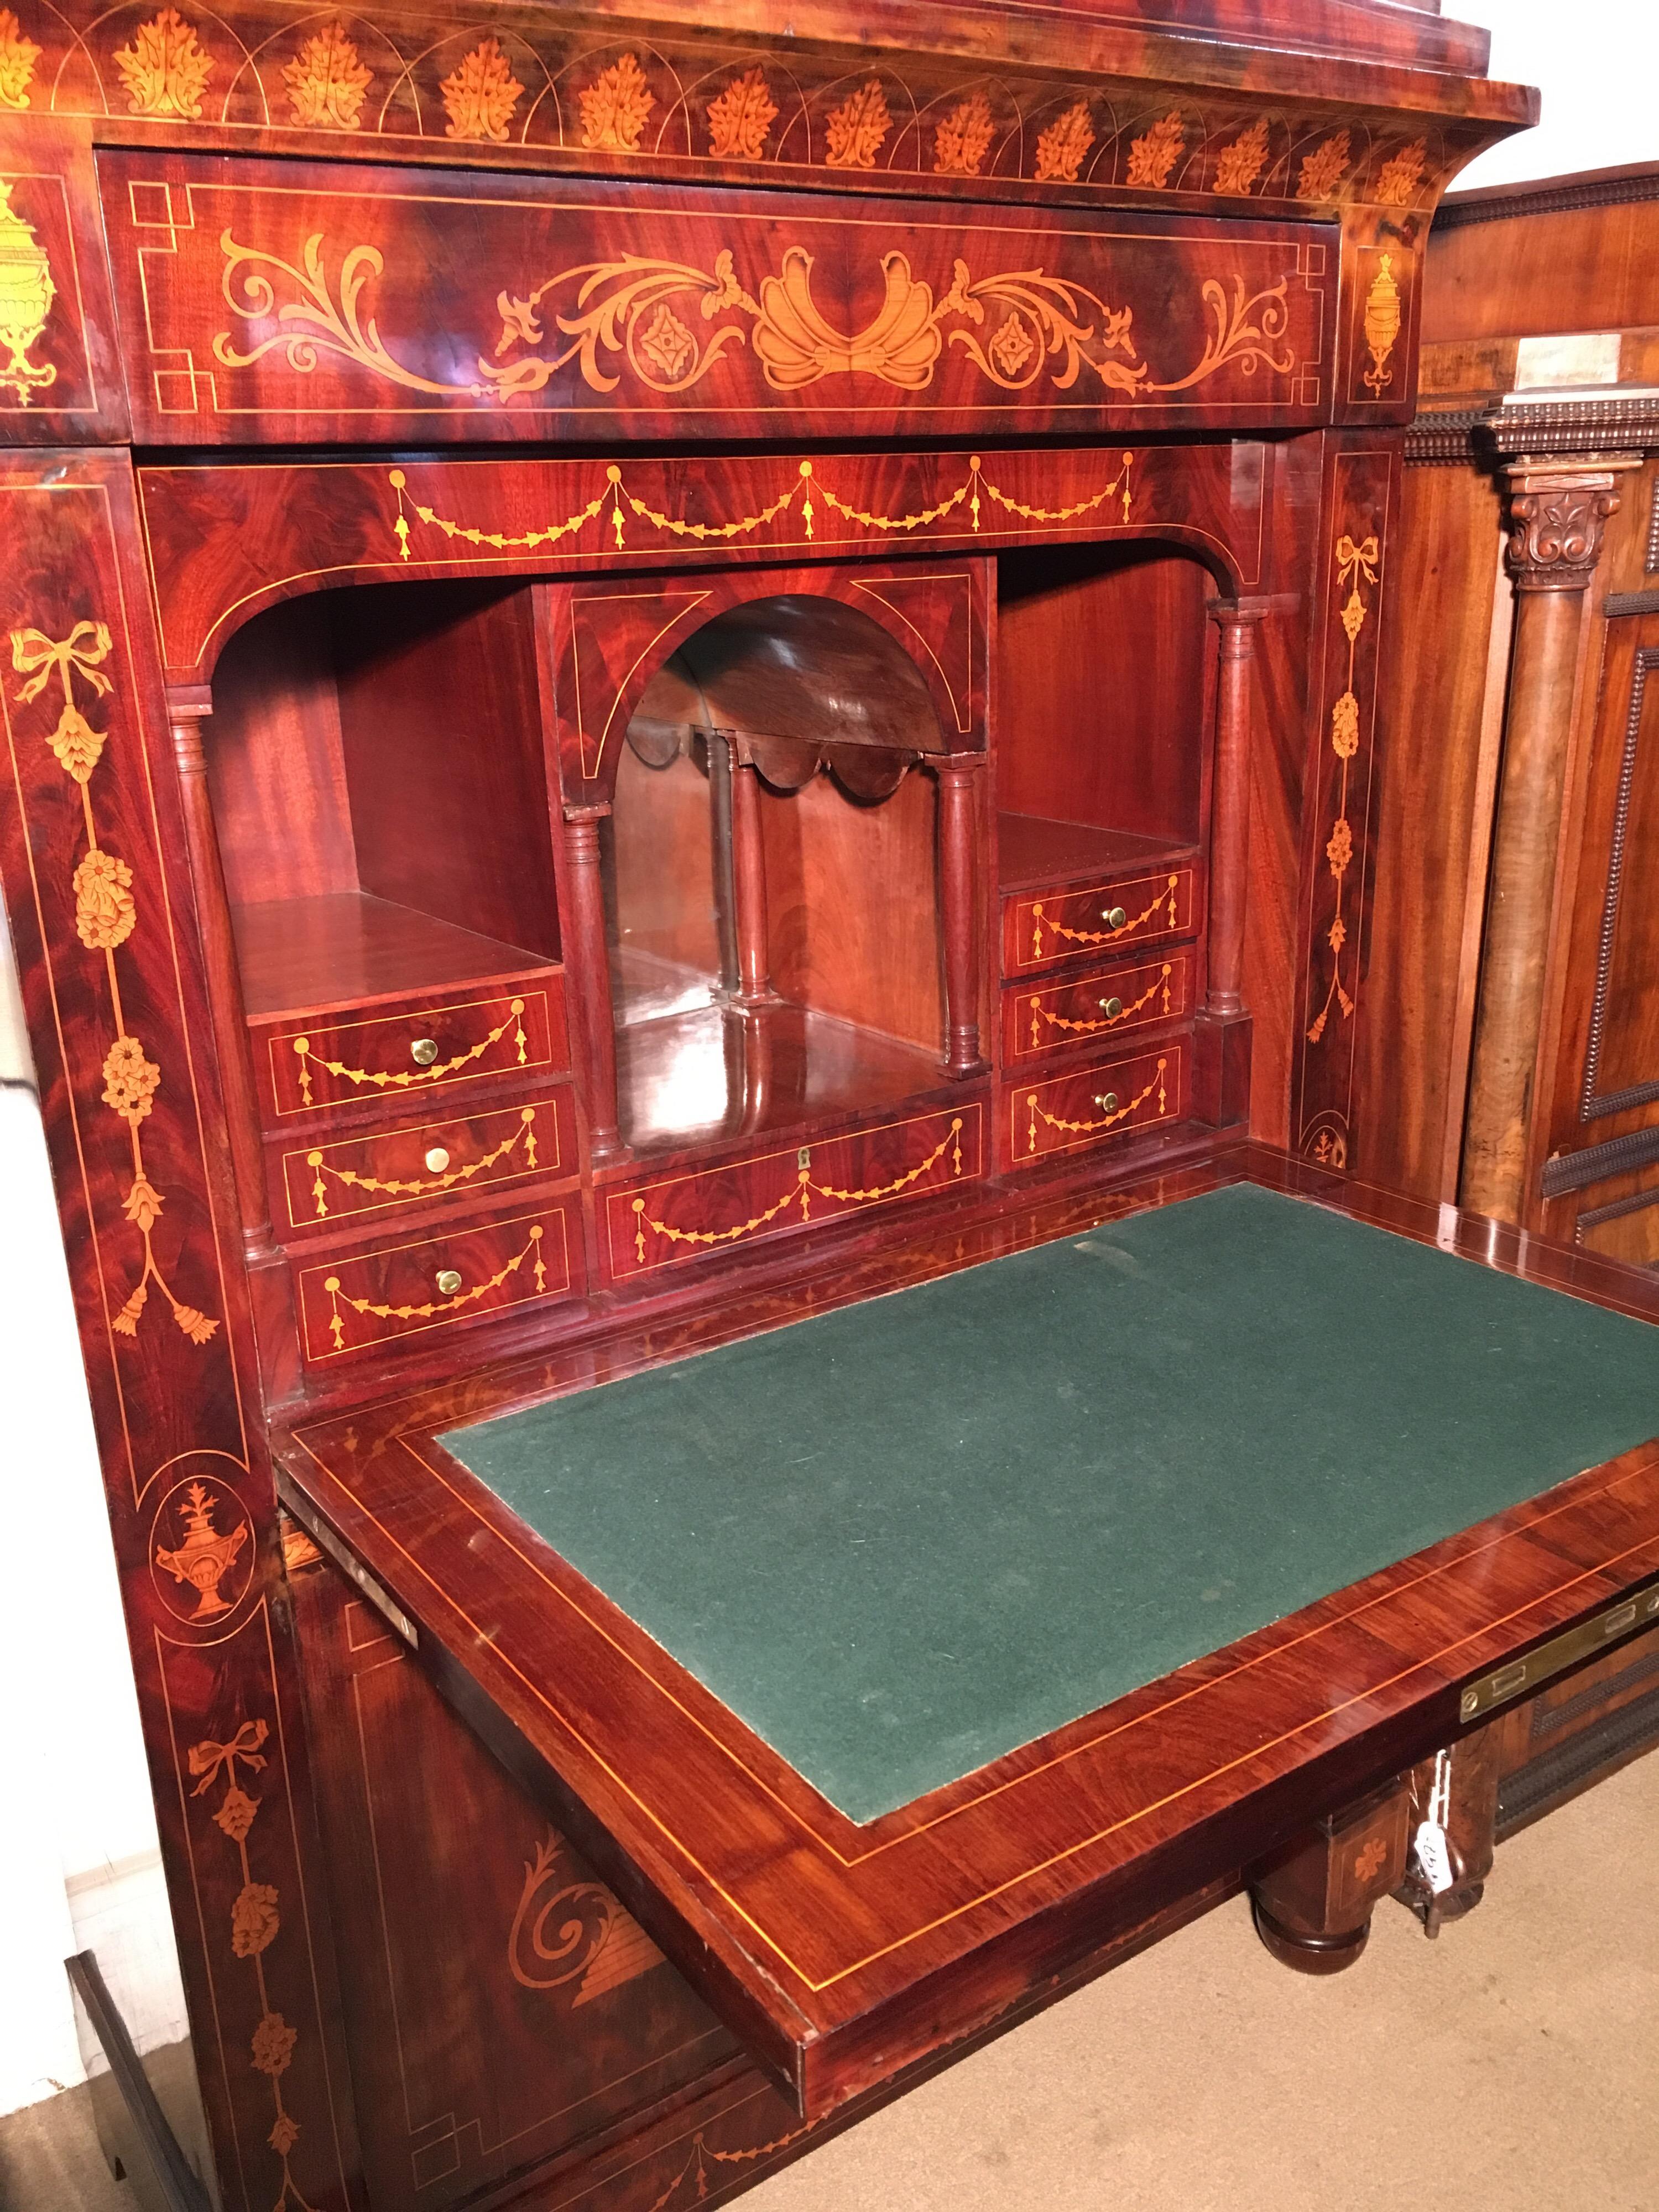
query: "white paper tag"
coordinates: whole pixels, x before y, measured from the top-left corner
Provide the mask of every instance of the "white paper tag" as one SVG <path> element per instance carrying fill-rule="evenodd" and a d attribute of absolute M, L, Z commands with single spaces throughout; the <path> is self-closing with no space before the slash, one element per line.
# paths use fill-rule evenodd
<path fill-rule="evenodd" d="M 1437 1821 L 1425 1820 L 1417 1828 L 1413 1848 L 1419 1867 L 1433 1895 L 1437 1897 L 1451 1888 L 1455 1881 L 1445 1832 Z"/>

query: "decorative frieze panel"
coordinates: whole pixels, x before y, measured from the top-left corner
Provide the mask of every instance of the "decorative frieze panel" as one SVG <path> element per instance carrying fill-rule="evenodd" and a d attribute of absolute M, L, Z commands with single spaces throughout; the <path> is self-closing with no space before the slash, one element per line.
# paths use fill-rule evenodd
<path fill-rule="evenodd" d="M 1050 70 L 988 71 L 962 57 L 839 51 L 685 33 L 658 43 L 521 6 L 473 6 L 461 14 L 384 4 L 330 15 L 296 0 L 213 10 L 137 0 L 112 8 L 19 0 L 0 10 L 0 106 L 15 112 L 162 121 L 183 131 L 244 131 L 489 152 L 708 173 L 753 169 L 828 180 L 927 177 L 1170 195 L 1206 210 L 1238 200 L 1408 209 L 1431 205 L 1450 173 L 1493 134 L 1476 120 L 1367 113 L 1183 85 L 1070 77 Z"/>
<path fill-rule="evenodd" d="M 1066 429 L 1081 434 L 1200 421 L 1230 428 L 1309 425 L 1328 410 L 1336 233 L 1331 226 L 1244 222 L 1221 231 L 1176 219 L 1058 216 L 1020 208 L 967 219 L 902 204 L 593 186 L 563 188 L 459 174 L 322 168 L 278 191 L 258 167 L 160 155 L 106 154 L 99 166 L 141 435 L 160 443 L 363 439 L 392 432 L 466 440 L 629 433 L 699 438 Z"/>

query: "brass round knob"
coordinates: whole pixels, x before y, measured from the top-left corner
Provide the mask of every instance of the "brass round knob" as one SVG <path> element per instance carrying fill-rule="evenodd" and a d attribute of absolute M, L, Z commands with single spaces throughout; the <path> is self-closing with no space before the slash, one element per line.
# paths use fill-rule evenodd
<path fill-rule="evenodd" d="M 441 1175 L 448 1169 L 451 1157 L 447 1150 L 441 1146 L 434 1146 L 427 1151 L 424 1156 L 424 1166 L 433 1175 Z"/>
<path fill-rule="evenodd" d="M 1114 996 L 1100 1000 L 1100 1006 L 1109 1020 L 1115 1019 L 1122 1014 L 1122 1003 L 1120 998 Z"/>
<path fill-rule="evenodd" d="M 1121 906 L 1115 906 L 1103 910 L 1103 917 L 1109 928 L 1115 931 L 1122 928 L 1127 921 L 1127 910 Z"/>
<path fill-rule="evenodd" d="M 452 1297 L 461 1291 L 463 1279 L 460 1273 L 452 1267 L 440 1270 L 435 1279 L 436 1287 L 441 1294 L 446 1297 Z"/>
<path fill-rule="evenodd" d="M 439 1047 L 435 1040 L 429 1038 L 420 1038 L 412 1042 L 410 1048 L 411 1058 L 416 1065 L 424 1067 L 432 1066 L 438 1059 Z"/>
<path fill-rule="evenodd" d="M 1117 1094 L 1108 1091 L 1108 1093 L 1097 1095 L 1094 1102 L 1098 1108 L 1107 1114 L 1111 1114 L 1117 1110 L 1119 1103 Z"/>

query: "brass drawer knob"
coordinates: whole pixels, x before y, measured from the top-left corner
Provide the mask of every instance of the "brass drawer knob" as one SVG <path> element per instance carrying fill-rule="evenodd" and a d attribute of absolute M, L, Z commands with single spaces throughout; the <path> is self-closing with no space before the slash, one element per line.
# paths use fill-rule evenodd
<path fill-rule="evenodd" d="M 437 1291 L 445 1297 L 452 1297 L 459 1292 L 462 1287 L 463 1279 L 459 1272 L 453 1268 L 445 1268 L 439 1271 L 435 1279 Z"/>
<path fill-rule="evenodd" d="M 1109 927 L 1113 930 L 1121 929 L 1127 921 L 1127 911 L 1122 906 L 1114 906 L 1103 910 L 1103 917 Z"/>
<path fill-rule="evenodd" d="M 441 1146 L 434 1146 L 427 1151 L 424 1156 L 424 1166 L 433 1175 L 441 1175 L 448 1169 L 451 1157 L 447 1150 Z"/>
<path fill-rule="evenodd" d="M 1110 1114 L 1117 1110 L 1119 1103 L 1117 1094 L 1111 1092 L 1096 1095 L 1094 1103 L 1105 1113 Z"/>
<path fill-rule="evenodd" d="M 430 1038 L 420 1038 L 411 1042 L 410 1056 L 416 1065 L 424 1067 L 432 1066 L 438 1059 L 439 1048 L 437 1042 Z"/>
<path fill-rule="evenodd" d="M 1121 1015 L 1123 1010 L 1121 1000 L 1115 995 L 1103 1000 L 1099 1002 L 1101 1008 L 1109 1020 L 1115 1020 Z"/>

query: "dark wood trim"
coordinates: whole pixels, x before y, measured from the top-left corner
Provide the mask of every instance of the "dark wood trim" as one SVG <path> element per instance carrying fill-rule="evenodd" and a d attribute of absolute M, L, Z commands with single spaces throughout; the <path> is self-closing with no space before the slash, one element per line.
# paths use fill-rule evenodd
<path fill-rule="evenodd" d="M 146 2075 L 125 2023 L 106 1984 L 94 1952 L 88 1950 L 70 1955 L 64 1962 L 66 1973 L 102 2049 L 129 2118 L 168 2212 L 212 2212 L 208 2191 L 189 2164 Z"/>
<path fill-rule="evenodd" d="M 1643 1167 L 1659 1158 L 1659 1127 L 1632 1132 L 1595 1146 L 1557 1156 L 1546 1163 L 1540 1180 L 1542 1196 L 1551 1200 Z"/>
<path fill-rule="evenodd" d="M 1646 162 L 1448 194 L 1435 219 L 1435 228 L 1441 232 L 1501 221 L 1640 204 L 1659 198 L 1659 164 Z"/>

